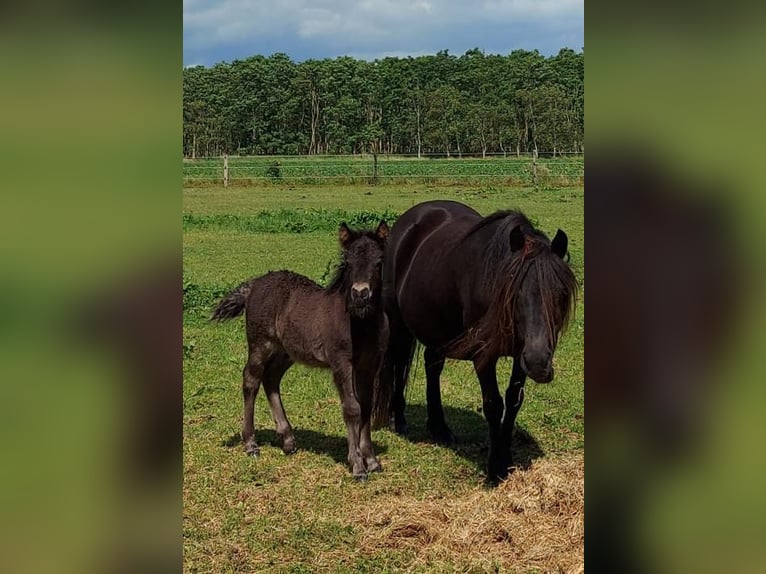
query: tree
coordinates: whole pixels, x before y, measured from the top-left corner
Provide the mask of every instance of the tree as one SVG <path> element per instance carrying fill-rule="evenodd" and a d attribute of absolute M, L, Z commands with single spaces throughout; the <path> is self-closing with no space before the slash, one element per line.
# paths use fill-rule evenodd
<path fill-rule="evenodd" d="M 347 57 L 293 63 L 286 54 L 261 55 L 209 67 L 197 66 L 183 70 L 183 155 L 190 157 L 242 152 L 262 154 L 299 153 L 407 153 L 442 152 L 450 154 L 504 152 L 515 149 L 516 155 L 534 150 L 556 153 L 584 150 L 584 54 L 566 48 L 548 59 L 537 51 L 515 50 L 508 55 L 486 54 L 475 47 L 458 58 L 445 50 L 426 56 L 384 59 L 368 62 Z"/>

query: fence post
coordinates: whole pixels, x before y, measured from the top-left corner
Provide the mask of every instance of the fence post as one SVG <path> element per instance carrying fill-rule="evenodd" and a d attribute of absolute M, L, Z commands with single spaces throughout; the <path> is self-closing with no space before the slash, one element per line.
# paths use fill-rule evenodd
<path fill-rule="evenodd" d="M 533 186 L 537 187 L 537 161 L 538 153 L 536 148 L 534 149 L 533 150 L 532 162 L 533 180 Z"/>
<path fill-rule="evenodd" d="M 378 162 L 377 153 L 373 153 L 373 185 L 377 184 L 378 182 Z"/>
<path fill-rule="evenodd" d="M 224 187 L 228 187 L 229 176 L 228 155 L 224 153 L 223 160 L 223 179 Z"/>

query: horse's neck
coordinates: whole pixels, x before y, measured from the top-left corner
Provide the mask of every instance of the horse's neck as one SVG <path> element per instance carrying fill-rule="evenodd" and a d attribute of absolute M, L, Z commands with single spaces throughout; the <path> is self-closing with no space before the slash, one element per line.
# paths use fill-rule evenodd
<path fill-rule="evenodd" d="M 482 295 L 490 290 L 488 288 L 494 280 L 494 267 L 493 262 L 487 260 L 488 254 L 486 248 L 493 236 L 497 228 L 497 223 L 492 223 L 478 230 L 473 234 L 458 243 L 453 249 L 453 263 L 452 268 L 457 281 L 461 284 L 461 292 L 470 293 L 473 300 L 477 303 L 484 305 L 490 304 Z"/>
<path fill-rule="evenodd" d="M 492 222 L 475 231 L 469 235 L 465 234 L 459 239 L 453 248 L 453 250 L 457 257 L 464 260 L 464 263 L 472 267 L 478 264 L 483 264 L 485 257 L 485 248 L 491 241 L 497 229 L 498 222 Z"/>

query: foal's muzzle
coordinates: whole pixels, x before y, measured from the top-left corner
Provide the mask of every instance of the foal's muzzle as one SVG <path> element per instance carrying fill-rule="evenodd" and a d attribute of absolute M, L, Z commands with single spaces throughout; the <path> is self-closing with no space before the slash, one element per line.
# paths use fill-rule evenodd
<path fill-rule="evenodd" d="M 364 301 L 370 299 L 371 295 L 371 291 L 368 283 L 354 283 L 351 288 L 352 294 L 352 299 Z"/>
<path fill-rule="evenodd" d="M 353 315 L 362 318 L 373 311 L 372 298 L 372 292 L 368 283 L 354 283 L 351 288 L 350 305 L 350 310 Z"/>

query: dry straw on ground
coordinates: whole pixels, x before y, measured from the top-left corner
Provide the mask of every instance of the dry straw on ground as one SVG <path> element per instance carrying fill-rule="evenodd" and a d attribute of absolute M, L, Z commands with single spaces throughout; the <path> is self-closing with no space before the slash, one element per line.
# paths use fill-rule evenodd
<path fill-rule="evenodd" d="M 464 497 L 419 500 L 409 497 L 383 501 L 367 510 L 357 521 L 363 536 L 360 544 L 369 552 L 379 552 L 384 548 L 406 549 L 417 553 L 413 568 L 431 563 L 446 561 L 455 564 L 466 564 L 490 571 L 497 569 L 520 572 L 535 571 L 569 573 L 584 572 L 583 551 L 584 475 L 582 454 L 536 460 L 528 470 L 517 470 L 499 487 L 472 493 Z"/>

